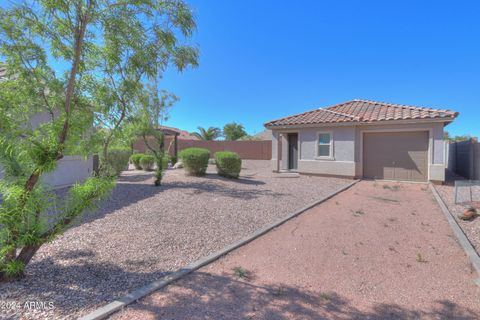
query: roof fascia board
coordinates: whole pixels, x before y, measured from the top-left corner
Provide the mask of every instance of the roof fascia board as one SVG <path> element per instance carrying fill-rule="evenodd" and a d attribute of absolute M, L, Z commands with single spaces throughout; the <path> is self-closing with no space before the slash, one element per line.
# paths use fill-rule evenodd
<path fill-rule="evenodd" d="M 387 120 L 381 121 L 363 122 L 357 121 L 335 122 L 329 123 L 307 124 L 289 125 L 273 126 L 269 125 L 265 125 L 265 128 L 272 130 L 286 129 L 301 128 L 329 127 L 336 126 L 368 126 L 383 125 L 406 124 L 429 123 L 448 123 L 453 122 L 454 118 L 447 117 L 445 118 L 420 119 L 404 120 Z"/>

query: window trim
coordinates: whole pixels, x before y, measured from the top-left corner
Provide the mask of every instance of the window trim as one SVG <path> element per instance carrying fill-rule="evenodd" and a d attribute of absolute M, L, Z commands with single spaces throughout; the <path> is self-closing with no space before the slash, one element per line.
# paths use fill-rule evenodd
<path fill-rule="evenodd" d="M 316 135 L 315 148 L 315 159 L 322 160 L 334 160 L 334 156 L 333 151 L 334 153 L 333 142 L 333 131 L 318 131 Z M 320 143 L 319 139 L 321 134 L 329 134 L 330 138 L 329 147 L 329 155 L 327 156 L 319 156 L 319 147 Z M 324 144 L 322 145 L 326 145 L 328 144 Z"/>

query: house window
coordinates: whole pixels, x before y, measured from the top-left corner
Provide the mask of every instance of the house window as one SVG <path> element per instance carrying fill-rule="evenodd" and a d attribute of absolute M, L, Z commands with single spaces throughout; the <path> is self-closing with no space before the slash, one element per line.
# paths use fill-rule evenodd
<path fill-rule="evenodd" d="M 331 158 L 332 156 L 332 148 L 331 133 L 327 132 L 322 132 L 318 134 L 318 139 L 317 156 L 323 158 Z"/>

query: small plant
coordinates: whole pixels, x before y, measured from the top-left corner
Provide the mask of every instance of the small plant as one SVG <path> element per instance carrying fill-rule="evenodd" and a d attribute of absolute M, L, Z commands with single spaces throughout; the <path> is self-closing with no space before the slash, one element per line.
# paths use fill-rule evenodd
<path fill-rule="evenodd" d="M 427 263 L 428 261 L 423 257 L 421 253 L 417 253 L 416 260 L 417 262 L 422 263 Z"/>
<path fill-rule="evenodd" d="M 234 268 L 233 267 L 234 274 L 237 278 L 246 279 L 248 279 L 248 271 L 243 268 L 239 266 L 238 266 Z"/>
<path fill-rule="evenodd" d="M 8 280 L 9 279 L 17 278 L 23 274 L 25 266 L 23 262 L 16 260 L 12 260 L 7 263 L 3 266 L 3 270 L 2 270 Z"/>
<path fill-rule="evenodd" d="M 210 153 L 208 149 L 200 148 L 188 148 L 181 151 L 179 155 L 185 168 L 186 172 L 191 175 L 198 176 L 205 176 L 208 165 L 208 162 L 210 157 Z"/>
<path fill-rule="evenodd" d="M 285 294 L 285 288 L 281 286 L 278 286 L 280 287 L 275 288 L 272 293 L 275 296 L 281 296 Z"/>
<path fill-rule="evenodd" d="M 330 300 L 332 297 L 327 293 L 321 293 L 320 296 L 321 299 L 326 300 Z"/>
<path fill-rule="evenodd" d="M 241 165 L 242 161 L 239 155 L 234 152 L 225 151 L 223 152 L 216 152 L 214 156 L 215 156 L 215 161 L 217 169 L 217 173 L 222 176 L 229 178 L 238 178 L 241 170 Z"/>
<path fill-rule="evenodd" d="M 155 160 L 154 156 L 150 155 L 143 155 L 140 159 L 140 164 L 142 169 L 146 171 L 152 171 L 154 167 Z"/>
<path fill-rule="evenodd" d="M 364 215 L 366 213 L 362 210 L 355 210 L 357 211 L 353 212 L 353 215 L 357 217 Z"/>
<path fill-rule="evenodd" d="M 141 158 L 145 155 L 141 153 L 135 153 L 130 156 L 130 160 L 133 165 L 134 165 L 135 169 L 140 170 L 142 169 L 140 162 Z"/>

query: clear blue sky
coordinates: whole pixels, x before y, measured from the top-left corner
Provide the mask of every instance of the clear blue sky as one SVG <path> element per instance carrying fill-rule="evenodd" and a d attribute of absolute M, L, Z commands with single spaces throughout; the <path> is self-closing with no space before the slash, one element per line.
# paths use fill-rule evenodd
<path fill-rule="evenodd" d="M 192 131 L 198 126 L 222 126 L 229 121 L 242 122 L 249 133 L 263 131 L 263 123 L 269 120 L 357 98 L 430 107 L 449 108 L 461 113 L 457 120 L 446 128 L 452 134 L 480 135 L 480 1 L 405 1 L 337 1 L 262 1 L 258 0 L 226 1 L 189 0 L 198 21 L 198 30 L 193 40 L 201 50 L 200 68 L 179 74 L 170 71 L 165 75 L 164 88 L 177 94 L 182 99 L 172 110 L 170 120 L 165 124 Z"/>

